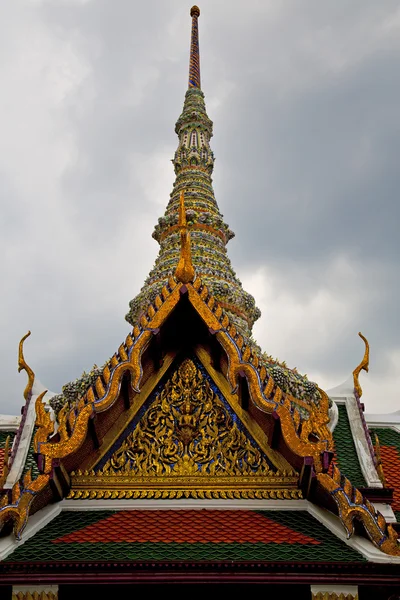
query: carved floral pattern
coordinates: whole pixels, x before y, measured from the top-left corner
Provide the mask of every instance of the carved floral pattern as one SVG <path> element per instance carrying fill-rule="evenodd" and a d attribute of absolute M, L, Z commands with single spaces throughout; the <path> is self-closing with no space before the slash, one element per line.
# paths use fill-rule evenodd
<path fill-rule="evenodd" d="M 128 471 L 132 474 L 147 475 L 193 474 L 197 472 L 209 475 L 236 475 L 269 473 L 271 467 L 261 453 L 238 427 L 221 401 L 213 391 L 208 382 L 190 359 L 186 359 L 175 372 L 135 429 L 126 439 L 105 465 L 105 469 L 111 467 L 114 472 Z"/>

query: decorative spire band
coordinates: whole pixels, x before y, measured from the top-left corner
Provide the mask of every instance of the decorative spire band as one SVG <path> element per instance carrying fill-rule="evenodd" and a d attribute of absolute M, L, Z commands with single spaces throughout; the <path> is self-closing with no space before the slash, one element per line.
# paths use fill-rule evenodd
<path fill-rule="evenodd" d="M 201 89 L 200 76 L 200 59 L 199 50 L 198 27 L 198 18 L 200 14 L 200 10 L 196 5 L 191 8 L 190 14 L 192 18 L 191 43 L 190 53 L 189 74 L 189 88 L 195 87 Z"/>

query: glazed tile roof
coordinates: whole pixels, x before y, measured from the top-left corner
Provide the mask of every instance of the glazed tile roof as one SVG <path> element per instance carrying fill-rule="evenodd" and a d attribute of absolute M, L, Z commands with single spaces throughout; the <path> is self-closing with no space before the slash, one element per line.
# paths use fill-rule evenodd
<path fill-rule="evenodd" d="M 394 487 L 394 499 L 392 506 L 397 519 L 400 523 L 400 433 L 390 428 L 374 428 L 370 429 L 372 440 L 377 433 L 379 441 L 382 465 L 387 487 Z"/>
<path fill-rule="evenodd" d="M 338 405 L 339 419 L 333 433 L 335 448 L 335 460 L 340 470 L 351 482 L 355 487 L 368 487 L 362 473 L 351 430 L 346 407 L 345 405 Z"/>
<path fill-rule="evenodd" d="M 5 445 L 7 437 L 10 437 L 10 447 L 12 444 L 12 442 L 15 435 L 15 431 L 0 431 L 0 448 L 3 449 Z"/>
<path fill-rule="evenodd" d="M 305 511 L 200 510 L 155 510 L 63 512 L 44 528 L 12 553 L 5 562 L 37 561 L 42 562 L 75 561 L 86 562 L 103 560 L 176 562 L 183 561 L 257 561 L 270 562 L 281 561 L 344 562 L 364 562 L 364 558 L 333 535 Z"/>
<path fill-rule="evenodd" d="M 38 428 L 35 425 L 32 435 L 29 449 L 27 455 L 24 467 L 23 474 L 24 474 L 31 469 L 32 479 L 38 477 L 40 473 L 37 464 L 35 457 L 34 444 L 34 439 Z"/>

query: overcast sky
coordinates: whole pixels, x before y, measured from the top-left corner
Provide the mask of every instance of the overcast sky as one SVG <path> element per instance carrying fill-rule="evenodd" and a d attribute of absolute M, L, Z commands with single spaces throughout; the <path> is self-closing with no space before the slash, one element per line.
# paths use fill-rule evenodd
<path fill-rule="evenodd" d="M 201 0 L 199 24 L 202 86 L 209 116 L 214 122 L 214 192 L 222 214 L 237 236 L 227 245 L 231 261 L 244 288 L 254 295 L 263 315 L 254 328 L 254 336 L 263 350 L 297 368 L 326 390 L 346 380 L 364 356 L 364 345 L 357 332 L 361 331 L 370 342 L 370 371 L 359 376 L 367 412 L 390 412 L 400 409 L 399 245 L 400 133 L 400 2 L 388 0 L 303 0 Z M 1 285 L 0 342 L 2 387 L 0 413 L 20 414 L 27 374 L 17 372 L 18 341 L 30 329 L 32 334 L 25 344 L 25 358 L 43 384 L 54 392 L 96 363 L 101 366 L 117 349 L 131 328 L 125 320 L 129 300 L 138 293 L 159 251 L 151 234 L 168 201 L 174 179 L 171 161 L 178 142 L 173 128 L 182 109 L 188 74 L 191 3 L 178 0 L 14 0 L 3 3 L 0 24 L 0 169 Z"/>

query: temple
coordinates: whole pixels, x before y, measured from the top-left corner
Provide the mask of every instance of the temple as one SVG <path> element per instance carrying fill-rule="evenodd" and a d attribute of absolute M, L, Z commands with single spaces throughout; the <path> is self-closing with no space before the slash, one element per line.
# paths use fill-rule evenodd
<path fill-rule="evenodd" d="M 360 373 L 368 370 L 369 344 L 360 332 L 360 352 L 346 382 L 329 392 L 271 357 L 252 340 L 252 326 L 261 315 L 252 296 L 244 290 L 227 256 L 227 245 L 233 234 L 218 208 L 212 185 L 214 158 L 210 143 L 213 132 L 201 87 L 198 25 L 199 7 L 191 7 L 191 35 L 188 88 L 175 129 L 179 142 L 173 161 L 176 177 L 164 215 L 158 219 L 153 236 L 160 246 L 155 265 L 137 296 L 129 302 L 127 337 L 103 366 L 64 385 L 60 393 L 46 392 L 27 361 L 29 331 L 20 341 L 18 369 L 27 375 L 23 406 L 19 417 L 0 416 L 0 598 L 18 600 L 80 600 L 100 592 L 122 599 L 146 586 L 166 584 L 170 593 L 192 589 L 227 591 L 266 588 L 267 596 L 314 600 L 391 600 L 400 599 L 400 414 L 370 415 L 363 409 Z"/>

